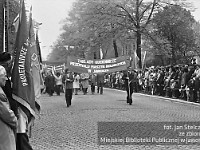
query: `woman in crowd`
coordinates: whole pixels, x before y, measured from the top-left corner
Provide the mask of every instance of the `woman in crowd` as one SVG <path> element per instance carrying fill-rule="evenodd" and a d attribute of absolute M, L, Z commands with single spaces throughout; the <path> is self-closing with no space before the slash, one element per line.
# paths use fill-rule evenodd
<path fill-rule="evenodd" d="M 17 119 L 14 113 L 10 108 L 10 105 L 8 99 L 2 89 L 3 85 L 4 87 L 7 79 L 5 67 L 1 66 L 0 67 L 0 150 L 16 150 L 15 132 L 17 127 Z"/>
<path fill-rule="evenodd" d="M 74 77 L 73 88 L 76 96 L 77 94 L 78 96 L 78 91 L 80 88 L 80 77 L 78 73 L 74 73 Z"/>
<path fill-rule="evenodd" d="M 89 85 L 89 74 L 87 73 L 82 73 L 81 76 L 81 81 L 83 93 L 84 95 L 87 94 L 87 90 Z"/>

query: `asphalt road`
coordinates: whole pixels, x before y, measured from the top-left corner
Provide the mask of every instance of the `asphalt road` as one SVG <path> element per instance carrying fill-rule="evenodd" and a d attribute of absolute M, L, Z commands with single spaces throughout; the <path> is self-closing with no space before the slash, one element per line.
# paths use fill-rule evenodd
<path fill-rule="evenodd" d="M 133 104 L 129 106 L 126 102 L 126 93 L 122 91 L 110 89 L 104 89 L 103 95 L 97 94 L 92 95 L 89 90 L 88 95 L 83 95 L 80 91 L 78 95 L 73 95 L 72 105 L 67 109 L 63 92 L 60 97 L 55 95 L 51 97 L 45 94 L 41 96 L 41 105 L 42 109 L 40 118 L 36 118 L 34 127 L 32 129 L 32 137 L 30 138 L 30 142 L 34 150 L 71 150 L 69 149 L 78 150 L 117 150 L 162 150 L 169 149 L 167 150 L 178 149 L 182 150 L 186 149 L 189 150 L 200 149 L 200 142 L 192 145 L 186 145 L 182 144 L 178 145 L 154 145 L 156 144 L 144 145 L 131 144 L 127 145 L 98 145 L 98 125 L 97 127 L 98 122 L 177 122 L 181 121 L 186 122 L 200 122 L 200 105 L 191 103 L 188 103 L 181 100 L 179 101 L 154 96 L 150 96 L 136 93 L 133 94 Z"/>

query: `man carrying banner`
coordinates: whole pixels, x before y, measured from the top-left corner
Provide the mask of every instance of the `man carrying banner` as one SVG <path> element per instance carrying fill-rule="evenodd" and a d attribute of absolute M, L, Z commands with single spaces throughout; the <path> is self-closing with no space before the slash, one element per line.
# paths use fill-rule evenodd
<path fill-rule="evenodd" d="M 94 94 L 95 92 L 96 80 L 96 76 L 93 72 L 90 76 L 90 80 L 89 78 L 91 86 L 91 93 Z"/>
<path fill-rule="evenodd" d="M 99 93 L 102 94 L 103 94 L 103 90 L 104 78 L 104 74 L 103 73 L 99 73 L 98 75 L 97 73 L 97 93 L 101 92 Z"/>
<path fill-rule="evenodd" d="M 64 85 L 65 89 L 65 96 L 67 107 L 71 106 L 71 102 L 73 93 L 73 83 L 74 79 L 72 73 L 67 69 L 66 68 L 65 73 L 63 76 L 62 81 L 65 86 Z"/>
<path fill-rule="evenodd" d="M 127 92 L 127 103 L 129 103 L 129 105 L 132 105 L 132 100 L 133 88 L 133 84 L 134 74 L 132 73 L 130 68 L 129 67 L 128 71 L 124 71 L 124 73 L 122 77 L 122 78 L 125 82 L 123 83 L 125 83 L 125 87 Z"/>

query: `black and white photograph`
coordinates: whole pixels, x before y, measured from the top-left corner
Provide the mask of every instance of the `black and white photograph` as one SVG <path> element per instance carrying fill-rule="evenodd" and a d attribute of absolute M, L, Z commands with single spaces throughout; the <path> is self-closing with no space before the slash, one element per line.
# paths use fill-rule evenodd
<path fill-rule="evenodd" d="M 200 150 L 200 0 L 0 0 L 0 150 Z"/>

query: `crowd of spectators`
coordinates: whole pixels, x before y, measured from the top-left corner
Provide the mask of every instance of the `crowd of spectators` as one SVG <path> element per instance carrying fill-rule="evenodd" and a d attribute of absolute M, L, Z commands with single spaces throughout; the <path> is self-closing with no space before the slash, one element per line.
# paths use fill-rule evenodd
<path fill-rule="evenodd" d="M 185 100 L 187 101 L 199 103 L 200 101 L 200 65 L 196 64 L 192 64 L 194 65 L 184 65 L 168 66 L 154 67 L 154 66 L 147 68 L 143 70 L 132 70 L 134 77 L 131 83 L 131 85 L 132 83 L 134 88 L 134 92 L 140 92 L 148 94 L 162 96 L 172 98 Z M 125 90 L 125 86 L 124 81 L 122 78 L 126 71 L 120 71 L 122 72 L 117 72 L 109 74 L 105 74 L 104 79 L 104 86 L 106 87 L 115 88 L 123 90 Z"/>

